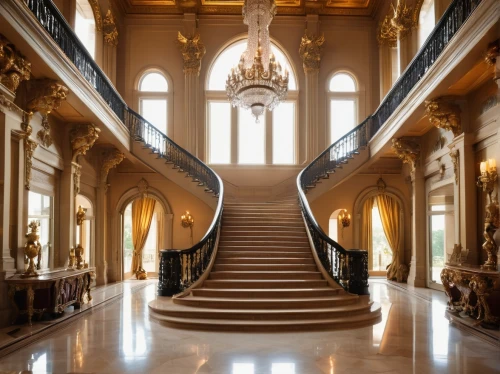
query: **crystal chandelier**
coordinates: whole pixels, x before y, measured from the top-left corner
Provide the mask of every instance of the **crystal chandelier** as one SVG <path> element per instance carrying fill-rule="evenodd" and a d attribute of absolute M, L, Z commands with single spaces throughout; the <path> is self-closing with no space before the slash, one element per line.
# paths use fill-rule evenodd
<path fill-rule="evenodd" d="M 257 121 L 260 115 L 264 113 L 265 108 L 272 110 L 285 98 L 288 88 L 288 73 L 285 69 L 283 76 L 281 66 L 270 52 L 269 26 L 276 12 L 275 0 L 245 0 L 243 11 L 244 23 L 248 25 L 248 42 L 246 51 L 242 54 L 238 67 L 232 68 L 226 83 L 226 92 L 232 105 L 251 110 Z"/>

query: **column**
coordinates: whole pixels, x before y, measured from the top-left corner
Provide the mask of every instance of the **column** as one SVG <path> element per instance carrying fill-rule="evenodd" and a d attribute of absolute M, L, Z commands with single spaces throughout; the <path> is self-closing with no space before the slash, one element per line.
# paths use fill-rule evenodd
<path fill-rule="evenodd" d="M 118 34 L 113 14 L 109 8 L 103 21 L 103 32 L 102 32 L 104 40 L 103 49 L 102 62 L 103 70 L 108 77 L 115 86 L 116 84 L 116 60 L 117 56 Z"/>
<path fill-rule="evenodd" d="M 205 47 L 201 41 L 200 35 L 195 32 L 196 28 L 196 14 L 186 14 L 184 22 L 187 37 L 178 32 L 178 43 L 183 59 L 183 70 L 185 78 L 184 100 L 185 136 L 185 148 L 194 155 L 198 157 L 198 117 L 199 105 L 198 101 L 199 89 L 199 75 L 201 67 L 201 61 L 206 52 Z"/>
<path fill-rule="evenodd" d="M 326 138 L 324 129 L 320 132 L 318 117 L 319 110 L 318 105 L 319 72 L 321 59 L 321 53 L 325 39 L 323 35 L 319 36 L 319 19 L 318 15 L 306 15 L 307 26 L 299 48 L 299 53 L 302 59 L 305 76 L 306 122 L 306 128 L 305 132 L 306 136 L 306 161 L 312 161 L 326 145 Z M 320 138 L 322 142 L 320 145 Z"/>

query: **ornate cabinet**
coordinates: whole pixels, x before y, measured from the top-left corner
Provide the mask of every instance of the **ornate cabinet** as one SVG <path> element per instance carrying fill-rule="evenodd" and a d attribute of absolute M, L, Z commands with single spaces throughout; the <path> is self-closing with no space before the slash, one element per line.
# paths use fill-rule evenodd
<path fill-rule="evenodd" d="M 15 308 L 16 312 L 14 322 L 18 319 L 19 315 L 27 315 L 30 325 L 34 314 L 42 315 L 45 312 L 56 314 L 62 314 L 65 308 L 73 304 L 75 308 L 80 308 L 81 304 L 84 303 L 84 297 L 87 293 L 87 300 L 91 301 L 90 288 L 92 280 L 95 279 L 95 267 L 78 270 L 57 270 L 42 274 L 37 277 L 24 278 L 17 274 L 10 278 L 6 279 L 9 289 L 9 296 Z"/>

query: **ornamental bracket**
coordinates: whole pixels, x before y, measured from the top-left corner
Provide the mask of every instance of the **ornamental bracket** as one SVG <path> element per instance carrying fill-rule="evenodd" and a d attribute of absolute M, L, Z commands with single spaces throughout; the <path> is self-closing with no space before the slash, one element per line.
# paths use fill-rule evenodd
<path fill-rule="evenodd" d="M 448 131 L 452 131 L 455 137 L 462 133 L 461 120 L 460 115 L 461 111 L 460 106 L 452 102 L 452 97 L 439 97 L 434 99 L 425 101 L 426 112 L 428 116 L 430 123 L 437 127 Z"/>
<path fill-rule="evenodd" d="M 188 35 L 187 37 L 183 36 L 179 30 L 177 38 L 178 45 L 182 55 L 183 59 L 183 70 L 185 74 L 194 74 L 199 75 L 201 67 L 201 61 L 206 52 L 206 49 L 201 40 L 200 34 L 196 34 L 193 36 Z"/>
<path fill-rule="evenodd" d="M 321 54 L 325 40 L 324 33 L 320 36 L 313 36 L 309 37 L 306 29 L 301 41 L 299 48 L 299 53 L 302 59 L 304 72 L 308 72 L 319 71 L 321 59 Z"/>
<path fill-rule="evenodd" d="M 410 165 L 410 171 L 413 178 L 416 170 L 416 166 L 420 158 L 420 146 L 414 138 L 406 137 L 400 138 L 392 138 L 392 148 L 396 155 L 405 163 Z"/>

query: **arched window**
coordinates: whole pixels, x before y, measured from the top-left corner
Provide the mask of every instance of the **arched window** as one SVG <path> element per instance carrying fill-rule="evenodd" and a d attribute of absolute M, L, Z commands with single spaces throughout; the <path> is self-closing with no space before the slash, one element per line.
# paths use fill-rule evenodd
<path fill-rule="evenodd" d="M 275 44 L 271 43 L 271 51 L 284 70 L 289 70 L 289 90 L 286 101 L 282 102 L 272 112 L 266 111 L 257 124 L 249 109 L 245 110 L 238 108 L 232 108 L 227 99 L 225 84 L 229 71 L 238 64 L 242 53 L 246 50 L 246 40 L 240 40 L 230 45 L 219 54 L 209 71 L 206 95 L 207 101 L 207 126 L 208 140 L 207 159 L 210 164 L 294 164 L 296 160 L 296 124 L 298 101 L 298 93 L 296 80 L 293 69 L 285 54 Z"/>
<path fill-rule="evenodd" d="M 420 10 L 419 16 L 418 31 L 418 41 L 419 49 L 423 45 L 435 26 L 435 13 L 434 0 L 424 0 Z"/>
<path fill-rule="evenodd" d="M 168 82 L 164 74 L 155 70 L 153 71 L 148 71 L 142 75 L 138 83 L 138 93 L 139 111 L 142 116 L 148 121 L 165 134 L 168 135 L 170 109 L 171 101 L 170 97 L 171 91 Z"/>
<path fill-rule="evenodd" d="M 329 121 L 330 142 L 333 143 L 354 128 L 358 123 L 358 96 L 359 96 L 357 84 L 355 79 L 350 73 L 340 72 L 333 75 L 328 84 L 328 91 L 327 95 L 328 99 Z"/>
<path fill-rule="evenodd" d="M 96 33 L 95 20 L 92 8 L 88 0 L 76 0 L 75 28 L 75 33 L 86 48 L 90 55 L 94 58 L 95 56 L 95 47 Z"/>

